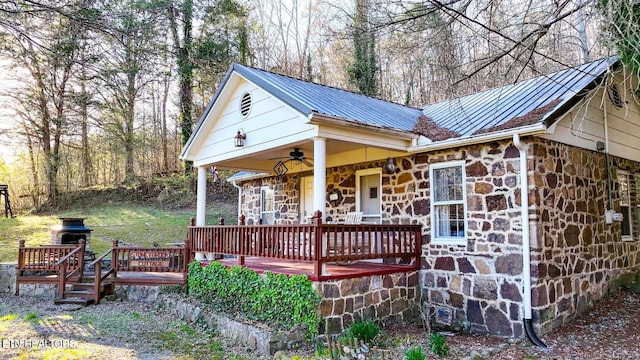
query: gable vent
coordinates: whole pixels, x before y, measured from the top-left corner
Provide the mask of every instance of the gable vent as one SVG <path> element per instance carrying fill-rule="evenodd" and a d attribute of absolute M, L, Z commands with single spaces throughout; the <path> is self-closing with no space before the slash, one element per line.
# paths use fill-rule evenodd
<path fill-rule="evenodd" d="M 242 115 L 246 117 L 250 112 L 251 110 L 252 103 L 251 94 L 247 92 L 242 95 L 240 102 L 240 111 Z"/>
<path fill-rule="evenodd" d="M 611 84 L 608 88 L 608 95 L 612 103 L 618 108 L 623 108 L 625 104 L 616 85 L 617 84 Z"/>

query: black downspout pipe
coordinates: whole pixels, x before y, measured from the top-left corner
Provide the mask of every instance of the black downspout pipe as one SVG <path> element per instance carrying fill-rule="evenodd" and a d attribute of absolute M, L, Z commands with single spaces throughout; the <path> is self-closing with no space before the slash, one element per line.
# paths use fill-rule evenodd
<path fill-rule="evenodd" d="M 524 325 L 524 329 L 527 336 L 527 337 L 531 343 L 538 347 L 545 348 L 547 348 L 547 345 L 538 338 L 534 331 L 533 326 L 532 319 L 523 319 Z"/>

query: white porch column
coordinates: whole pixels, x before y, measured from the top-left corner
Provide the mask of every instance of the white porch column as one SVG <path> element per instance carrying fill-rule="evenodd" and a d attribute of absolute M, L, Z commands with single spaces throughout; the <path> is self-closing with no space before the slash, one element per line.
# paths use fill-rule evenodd
<path fill-rule="evenodd" d="M 319 209 L 322 213 L 322 220 L 324 221 L 326 214 L 326 204 L 325 200 L 326 184 L 326 139 L 324 138 L 317 137 L 313 139 L 314 143 L 314 152 L 313 156 L 314 160 L 314 189 L 313 187 L 314 194 L 313 198 L 314 212 Z"/>
<path fill-rule="evenodd" d="M 207 167 L 198 167 L 197 190 L 196 216 L 196 226 L 206 226 L 206 193 Z"/>

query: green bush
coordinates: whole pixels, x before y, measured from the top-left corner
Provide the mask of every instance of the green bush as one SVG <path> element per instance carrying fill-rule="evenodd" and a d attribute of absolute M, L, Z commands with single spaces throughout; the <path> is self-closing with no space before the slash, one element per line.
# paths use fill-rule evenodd
<path fill-rule="evenodd" d="M 361 340 L 370 345 L 375 339 L 379 333 L 380 329 L 379 325 L 369 320 L 365 320 L 354 322 L 344 333 L 345 338 L 353 338 Z"/>
<path fill-rule="evenodd" d="M 427 355 L 423 353 L 423 350 L 421 346 L 417 346 L 419 347 L 414 347 L 409 349 L 405 354 L 406 356 L 406 360 L 425 360 L 426 356 Z"/>
<path fill-rule="evenodd" d="M 210 304 L 218 311 L 266 323 L 276 328 L 288 330 L 297 325 L 306 324 L 309 339 L 318 334 L 319 317 L 317 307 L 320 302 L 320 295 L 312 288 L 312 282 L 304 275 L 288 275 L 265 272 L 262 276 L 256 272 L 247 268 L 236 266 L 229 268 L 218 262 L 213 262 L 206 266 L 201 266 L 198 262 L 194 262 L 189 265 L 189 274 L 188 278 L 189 292 L 205 302 Z"/>
<path fill-rule="evenodd" d="M 449 353 L 449 347 L 446 343 L 446 336 L 442 334 L 438 333 L 431 333 L 430 338 L 430 347 L 434 354 L 440 357 L 446 357 Z"/>

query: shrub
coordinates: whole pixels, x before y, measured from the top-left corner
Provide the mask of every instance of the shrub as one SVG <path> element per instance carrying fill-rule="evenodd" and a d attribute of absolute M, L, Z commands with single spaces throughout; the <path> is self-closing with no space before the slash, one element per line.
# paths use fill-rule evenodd
<path fill-rule="evenodd" d="M 355 338 L 363 341 L 369 345 L 377 336 L 380 330 L 379 325 L 369 320 L 364 320 L 355 322 L 346 330 L 344 336 L 348 338 Z"/>
<path fill-rule="evenodd" d="M 205 267 L 196 262 L 189 264 L 188 282 L 190 293 L 205 302 L 210 304 L 218 311 L 266 323 L 276 328 L 289 330 L 294 326 L 302 324 L 307 325 L 307 337 L 310 339 L 318 333 L 319 317 L 317 307 L 320 302 L 320 296 L 313 288 L 311 281 L 304 275 L 288 275 L 265 272 L 262 276 L 256 272 L 244 267 L 234 266 L 229 268 L 218 262 L 213 262 Z"/>
<path fill-rule="evenodd" d="M 405 354 L 406 356 L 406 360 L 423 360 L 426 358 L 426 354 L 422 353 L 423 350 L 421 346 L 417 346 L 419 347 L 414 347 L 409 349 Z"/>
<path fill-rule="evenodd" d="M 430 336 L 430 348 L 434 354 L 440 357 L 446 357 L 449 353 L 449 347 L 446 343 L 446 336 L 442 334 L 438 333 L 432 333 Z"/>

